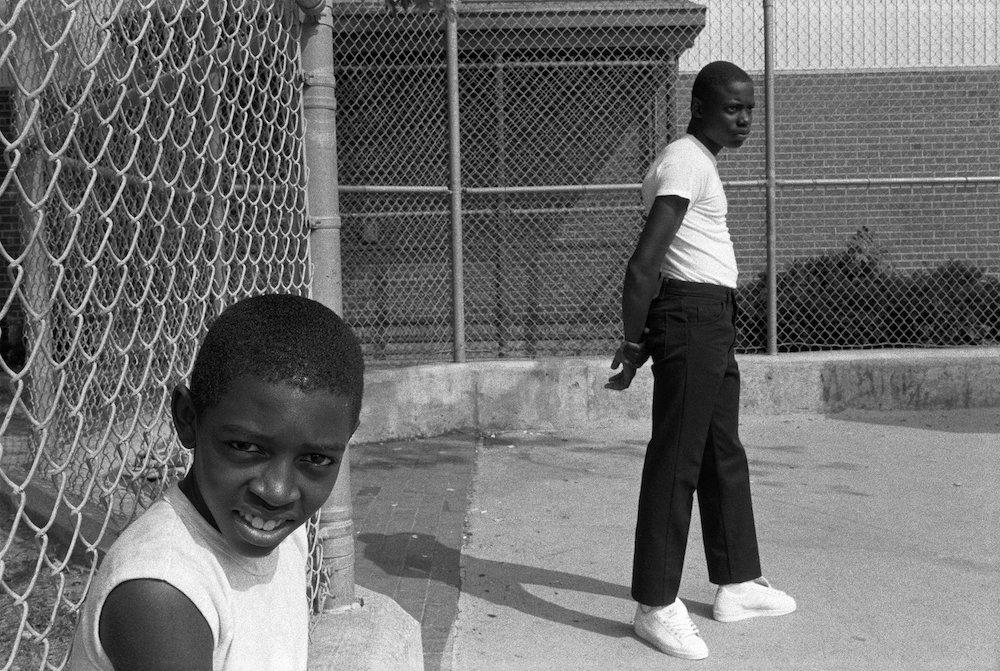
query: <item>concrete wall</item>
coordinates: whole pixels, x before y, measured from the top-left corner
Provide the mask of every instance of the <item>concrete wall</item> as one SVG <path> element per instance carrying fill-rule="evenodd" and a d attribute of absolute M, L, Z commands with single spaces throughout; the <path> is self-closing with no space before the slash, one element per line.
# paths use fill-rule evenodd
<path fill-rule="evenodd" d="M 458 430 L 554 429 L 607 426 L 622 416 L 648 423 L 653 380 L 648 366 L 641 369 L 629 390 L 615 393 L 602 387 L 610 374 L 608 359 L 577 358 L 431 365 L 368 371 L 363 412 L 355 442 L 373 442 L 408 437 L 437 435 Z M 906 350 L 791 354 L 778 356 L 750 355 L 739 357 L 742 379 L 742 409 L 748 414 L 835 413 L 850 409 L 873 410 L 917 410 L 1000 407 L 1000 348 L 953 350 Z"/>

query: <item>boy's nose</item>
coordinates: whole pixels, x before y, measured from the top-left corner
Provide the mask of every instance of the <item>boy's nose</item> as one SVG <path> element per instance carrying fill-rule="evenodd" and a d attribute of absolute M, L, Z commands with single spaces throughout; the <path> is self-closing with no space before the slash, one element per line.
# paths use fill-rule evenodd
<path fill-rule="evenodd" d="M 279 459 L 266 465 L 262 472 L 250 484 L 250 491 L 257 496 L 270 508 L 280 508 L 296 501 L 299 493 L 296 483 L 294 465 Z"/>

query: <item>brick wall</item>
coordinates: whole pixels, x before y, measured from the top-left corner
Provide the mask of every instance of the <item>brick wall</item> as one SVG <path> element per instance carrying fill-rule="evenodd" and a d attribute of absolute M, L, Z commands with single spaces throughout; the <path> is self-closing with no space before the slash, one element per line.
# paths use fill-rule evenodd
<path fill-rule="evenodd" d="M 1000 69 L 777 74 L 775 84 L 776 167 L 778 179 L 955 177 L 953 176 L 1000 176 Z M 779 187 L 776 214 L 779 269 L 796 258 L 843 250 L 851 235 L 865 225 L 884 246 L 893 268 L 905 272 L 930 267 L 951 259 L 971 261 L 989 273 L 1000 273 L 1000 188 L 996 184 L 874 187 Z M 730 221 L 739 254 L 743 281 L 764 269 L 764 193 L 759 189 L 730 188 Z M 720 153 L 720 172 L 724 180 L 761 179 L 764 175 L 764 114 L 763 83 L 758 80 L 755 133 L 740 151 Z M 679 110 L 687 112 L 692 75 L 681 78 Z"/>

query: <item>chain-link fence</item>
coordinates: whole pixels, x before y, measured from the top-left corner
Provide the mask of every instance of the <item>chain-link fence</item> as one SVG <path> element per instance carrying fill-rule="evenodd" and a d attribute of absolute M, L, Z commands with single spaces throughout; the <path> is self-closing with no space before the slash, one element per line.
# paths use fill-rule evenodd
<path fill-rule="evenodd" d="M 778 350 L 991 344 L 1000 336 L 1000 245 L 997 241 L 1000 148 L 998 16 L 993 0 L 965 2 L 775 0 L 769 24 L 762 1 L 672 1 L 500 3 L 467 1 L 458 6 L 456 106 L 449 107 L 447 43 L 440 22 L 410 16 L 388 17 L 365 3 L 341 6 L 337 27 L 338 123 L 344 229 L 345 313 L 362 331 L 371 360 L 390 363 L 479 358 L 608 354 L 620 334 L 620 291 L 624 267 L 642 223 L 637 184 L 658 148 L 685 129 L 692 75 L 709 60 L 730 59 L 751 72 L 757 83 L 756 133 L 741 150 L 720 155 L 720 170 L 730 195 L 730 222 L 741 270 L 740 347 L 750 352 L 768 349 L 767 242 L 772 229 L 777 309 L 770 346 Z M 457 220 L 448 189 L 452 165 L 461 165 L 462 207 Z M 765 31 L 771 37 L 772 117 L 765 106 Z M 448 114 L 460 124 L 459 142 L 449 144 Z M 767 171 L 767 144 L 771 145 L 774 169 Z"/>
<path fill-rule="evenodd" d="M 298 15 L 294 3 L 280 1 L 160 0 L 13 0 L 0 4 L 0 123 L 7 169 L 0 191 L 4 288 L 3 416 L 0 436 L 0 669 L 60 667 L 64 662 L 77 611 L 97 563 L 98 549 L 184 469 L 187 458 L 178 452 L 169 423 L 170 391 L 189 371 L 198 341 L 212 316 L 239 297 L 269 291 L 306 293 L 309 279 L 303 167 Z"/>
<path fill-rule="evenodd" d="M 991 344 L 1000 329 L 1000 205 L 998 14 L 992 0 L 957 2 L 755 1 L 464 2 L 451 25 L 429 16 L 387 14 L 380 0 L 334 3 L 345 316 L 360 330 L 370 362 L 399 363 L 472 358 L 610 354 L 620 333 L 620 290 L 624 267 L 642 224 L 637 183 L 656 151 L 685 128 L 691 77 L 703 64 L 721 57 L 742 64 L 758 81 L 757 133 L 743 149 L 721 155 L 720 168 L 732 202 L 730 221 L 741 265 L 743 350 L 779 350 L 898 345 Z M 2 369 L 8 380 L 0 396 L 0 669 L 59 667 L 101 547 L 187 466 L 169 430 L 169 391 L 188 372 L 198 340 L 213 315 L 241 296 L 268 291 L 309 292 L 309 236 L 305 208 L 299 18 L 293 0 L 0 0 L 0 128 L 7 168 L 0 190 Z M 767 274 L 772 276 L 778 311 L 767 312 Z"/>
<path fill-rule="evenodd" d="M 1000 339 L 1000 246 L 995 233 L 1000 225 L 1000 118 L 998 111 L 1000 12 L 991 0 L 928 3 L 900 0 L 885 2 L 775 1 L 772 21 L 773 133 L 766 139 L 766 113 L 756 120 L 759 131 L 742 150 L 720 156 L 723 179 L 746 185 L 730 189 L 731 220 L 741 271 L 743 300 L 742 344 L 750 351 L 764 350 L 766 228 L 766 186 L 756 185 L 765 169 L 765 141 L 770 140 L 773 156 L 776 350 L 785 351 L 860 347 L 989 345 Z M 709 28 L 681 61 L 683 94 L 689 92 L 692 72 L 705 62 L 719 57 L 741 63 L 758 78 L 758 98 L 763 88 L 765 15 L 758 3 L 736 3 L 709 1 Z"/>
<path fill-rule="evenodd" d="M 605 354 L 620 321 L 619 292 L 624 265 L 638 234 L 639 201 L 634 182 L 675 128 L 678 114 L 674 99 L 678 55 L 691 46 L 706 21 L 704 9 L 689 2 L 638 2 L 550 4 L 575 8 L 551 13 L 532 5 L 465 2 L 458 7 L 457 52 L 457 110 L 449 105 L 446 46 L 440 23 L 432 19 L 392 18 L 356 5 L 342 12 L 337 29 L 338 124 L 343 226 L 345 315 L 360 328 L 372 359 L 390 362 L 451 359 L 453 350 L 453 261 L 454 219 L 447 190 L 454 153 L 460 153 L 462 200 L 460 228 L 464 349 L 470 358 Z M 449 146 L 448 115 L 459 113 L 460 147 Z"/>

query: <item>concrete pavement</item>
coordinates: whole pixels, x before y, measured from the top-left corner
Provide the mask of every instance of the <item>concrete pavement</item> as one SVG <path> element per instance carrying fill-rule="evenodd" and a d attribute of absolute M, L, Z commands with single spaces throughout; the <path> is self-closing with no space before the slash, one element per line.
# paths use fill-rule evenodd
<path fill-rule="evenodd" d="M 461 562 L 462 577 L 458 616 L 452 629 L 451 656 L 441 666 L 459 671 L 614 669 L 724 669 L 728 671 L 900 669 L 997 670 L 1000 621 L 997 544 L 1000 461 L 1000 411 L 978 410 L 744 417 L 743 436 L 750 457 L 755 509 L 766 577 L 797 598 L 799 610 L 790 616 L 721 624 L 710 619 L 714 588 L 707 580 L 698 524 L 693 521 L 681 594 L 711 651 L 707 661 L 689 662 L 667 657 L 633 636 L 629 625 L 635 607 L 628 594 L 635 506 L 647 428 L 633 421 L 552 433 L 521 431 L 494 434 L 480 444 Z"/>
<path fill-rule="evenodd" d="M 438 671 L 451 655 L 449 636 L 456 621 L 461 583 L 460 561 L 478 440 L 474 433 L 352 446 L 351 461 L 353 520 L 356 533 L 355 552 L 355 577 L 357 585 L 390 597 L 420 623 L 425 671 Z"/>
<path fill-rule="evenodd" d="M 765 575 L 798 599 L 799 611 L 787 617 L 722 624 L 710 620 L 714 587 L 708 584 L 697 521 L 693 521 L 681 594 L 711 651 L 707 661 L 687 662 L 663 655 L 631 635 L 632 602 L 628 594 L 637 490 L 647 436 L 651 380 L 645 369 L 626 393 L 603 390 L 608 373 L 606 360 L 567 359 L 422 366 L 369 372 L 358 449 L 352 448 L 358 584 L 394 598 L 420 622 L 427 670 L 719 668 L 730 670 L 811 669 L 897 669 L 1000 670 L 1000 586 L 997 554 L 1000 460 L 1000 357 L 995 349 L 970 350 L 836 353 L 743 357 L 743 438 L 748 450 Z"/>

